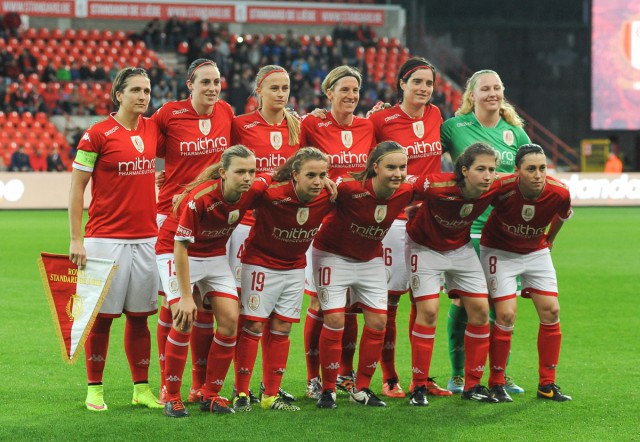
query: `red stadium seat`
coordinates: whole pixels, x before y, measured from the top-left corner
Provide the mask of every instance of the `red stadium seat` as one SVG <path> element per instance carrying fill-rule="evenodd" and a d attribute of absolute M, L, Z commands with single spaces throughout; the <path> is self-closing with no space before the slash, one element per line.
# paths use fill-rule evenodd
<path fill-rule="evenodd" d="M 189 45 L 186 41 L 182 41 L 184 42 L 179 43 L 178 48 L 178 53 L 182 55 L 186 55 L 188 53 L 189 49 Z"/>
<path fill-rule="evenodd" d="M 49 28 L 43 27 L 41 29 L 40 27 L 37 33 L 37 37 L 35 38 L 47 39 L 51 38 L 51 32 Z"/>
<path fill-rule="evenodd" d="M 41 124 L 48 122 L 48 118 L 45 112 L 37 112 L 35 116 L 35 122 L 37 122 Z"/>
<path fill-rule="evenodd" d="M 98 42 L 100 39 L 101 41 L 101 34 L 100 30 L 96 29 L 91 29 L 93 30 L 89 31 L 88 37 L 89 39 Z"/>
<path fill-rule="evenodd" d="M 85 41 L 89 38 L 89 32 L 85 29 L 79 29 L 76 33 L 76 39 L 80 40 Z"/>
<path fill-rule="evenodd" d="M 22 36 L 23 38 L 34 39 L 37 37 L 37 30 L 34 28 L 27 28 L 24 32 Z"/>
<path fill-rule="evenodd" d="M 22 122 L 26 123 L 29 127 L 30 126 L 34 123 L 34 117 L 32 113 L 27 111 L 22 114 Z"/>
<path fill-rule="evenodd" d="M 57 40 L 60 40 L 65 37 L 64 36 L 63 32 L 59 28 L 55 28 L 51 30 L 51 34 L 50 38 Z"/>
<path fill-rule="evenodd" d="M 76 32 L 74 29 L 70 28 L 68 29 L 66 29 L 64 33 L 64 38 L 71 40 L 74 40 L 76 37 Z"/>
<path fill-rule="evenodd" d="M 102 40 L 108 42 L 113 40 L 114 38 L 114 33 L 110 30 L 104 30 L 102 34 Z"/>
<path fill-rule="evenodd" d="M 7 121 L 8 123 L 12 123 L 13 126 L 18 126 L 21 121 L 20 115 L 15 111 L 13 111 L 9 113 L 7 117 Z M 19 85 L 16 83 L 12 83 L 12 87 L 14 84 Z"/>

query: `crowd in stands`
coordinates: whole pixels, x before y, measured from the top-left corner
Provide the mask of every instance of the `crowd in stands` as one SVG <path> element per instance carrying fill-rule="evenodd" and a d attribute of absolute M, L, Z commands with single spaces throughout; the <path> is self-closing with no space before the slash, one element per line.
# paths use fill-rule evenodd
<path fill-rule="evenodd" d="M 259 104 L 253 93 L 255 87 L 254 80 L 259 67 L 270 64 L 282 65 L 291 73 L 291 107 L 302 116 L 316 108 L 325 108 L 329 105 L 321 92 L 321 82 L 332 68 L 339 65 L 350 65 L 362 71 L 363 82 L 357 114 L 363 115 L 379 101 L 396 103 L 394 79 L 397 67 L 410 54 L 397 40 L 378 37 L 369 26 L 336 26 L 332 34 L 322 37 L 296 34 L 291 30 L 279 35 L 232 35 L 225 25 L 198 20 L 187 21 L 174 17 L 164 23 L 156 19 L 149 22 L 141 32 L 68 30 L 67 31 L 25 28 L 8 12 L 0 22 L 0 98 L 0 110 L 6 114 L 11 112 L 53 115 L 107 115 L 114 110 L 110 98 L 110 85 L 120 68 L 135 60 L 148 69 L 152 86 L 152 98 L 148 113 L 152 113 L 168 101 L 186 98 L 189 93 L 181 72 L 175 73 L 162 62 L 162 53 L 175 52 L 187 66 L 195 59 L 203 57 L 215 60 L 223 77 L 222 98 L 229 102 L 237 115 L 255 110 Z M 445 119 L 453 115 L 452 100 L 436 85 L 432 101 L 439 106 Z M 71 53 L 61 55 L 47 48 L 57 42 Z M 117 57 L 121 43 L 132 54 L 130 58 Z M 106 33 L 117 34 L 111 41 L 103 41 Z M 74 38 L 82 45 L 94 47 L 85 53 Z M 74 134 L 68 133 L 68 141 L 72 147 Z"/>

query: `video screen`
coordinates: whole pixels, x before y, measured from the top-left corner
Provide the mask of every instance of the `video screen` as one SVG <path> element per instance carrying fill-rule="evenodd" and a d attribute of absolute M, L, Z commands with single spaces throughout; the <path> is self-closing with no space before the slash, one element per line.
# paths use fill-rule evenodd
<path fill-rule="evenodd" d="M 640 130 L 640 2 L 625 0 L 592 0 L 592 91 L 591 126 L 593 130 Z"/>

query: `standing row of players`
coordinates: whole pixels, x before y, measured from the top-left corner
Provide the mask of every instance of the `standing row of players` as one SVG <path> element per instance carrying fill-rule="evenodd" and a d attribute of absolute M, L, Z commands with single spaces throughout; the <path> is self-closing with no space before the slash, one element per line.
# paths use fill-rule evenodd
<path fill-rule="evenodd" d="M 112 319 L 126 313 L 125 345 L 134 383 L 133 403 L 165 409 L 166 415 L 187 416 L 179 391 L 190 341 L 192 348 L 193 377 L 190 399 L 199 401 L 202 409 L 222 413 L 252 408 L 249 384 L 260 339 L 264 346 L 262 407 L 296 411 L 293 398 L 279 387 L 288 355 L 290 324 L 298 322 L 301 299 L 300 273 L 309 261 L 306 293 L 314 294 L 304 325 L 308 371 L 308 395 L 317 399 L 319 408 L 335 408 L 335 386 L 347 389 L 353 401 L 368 405 L 385 406 L 369 387 L 377 362 L 382 361 L 385 396 L 404 396 L 394 364 L 396 303 L 411 281 L 413 296 L 411 327 L 412 365 L 411 405 L 427 405 L 426 394 L 451 395 L 428 378 L 439 290 L 432 292 L 433 278 L 420 272 L 440 268 L 426 254 L 430 249 L 454 265 L 442 270 L 455 276 L 460 263 L 446 256 L 467 246 L 465 229 L 495 199 L 489 198 L 504 186 L 480 181 L 493 176 L 498 164 L 513 172 L 516 147 L 529 141 L 517 121 L 507 122 L 515 113 L 504 101 L 502 83 L 493 71 L 479 71 L 469 81 L 460 115 L 442 126 L 442 141 L 457 162 L 456 176 L 440 176 L 442 118 L 437 108 L 429 103 L 437 73 L 425 59 L 411 58 L 400 68 L 397 84 L 400 103 L 367 119 L 352 115 L 359 100 L 360 74 L 346 65 L 332 70 L 322 84 L 332 106 L 330 112 L 297 120 L 285 107 L 289 97 L 289 74 L 277 65 L 260 69 L 255 86 L 261 104 L 259 111 L 235 118 L 229 106 L 220 99 L 220 74 L 213 61 L 200 59 L 188 69 L 189 99 L 165 105 L 150 120 L 141 117 L 149 103 L 150 85 L 144 70 L 124 68 L 115 80 L 112 94 L 119 111 L 88 129 L 78 147 L 70 195 L 71 261 L 83 266 L 87 255 L 115 258 L 120 269 L 86 344 L 88 382 L 87 409 L 105 411 L 102 381 Z M 460 296 L 470 318 L 463 334 L 467 353 L 463 398 L 490 402 L 509 400 L 504 375 L 490 378 L 491 393 L 479 384 L 489 343 L 488 300 L 476 269 L 471 291 L 465 276 L 446 278 L 450 296 Z M 146 318 L 157 311 L 155 253 L 166 299 L 159 315 L 158 336 L 164 397 L 159 401 L 148 387 L 150 339 Z M 532 291 L 555 303 L 538 301 L 542 325 L 550 327 L 557 350 L 537 396 L 566 399 L 553 382 L 560 337 L 554 289 Z M 532 237 L 526 227 L 524 238 L 544 240 L 544 228 L 557 213 L 559 205 L 535 211 L 535 198 L 521 207 L 524 222 L 548 220 Z M 455 220 L 437 215 L 438 209 L 425 210 L 432 189 L 448 189 L 447 204 L 461 204 Z M 509 300 L 499 312 L 500 343 L 508 347 L 516 305 Z M 218 394 L 234 355 L 236 375 L 232 406 Z M 405 241 L 406 219 L 395 219 L 412 197 L 423 201 Z M 153 188 L 156 155 L 165 157 L 166 174 L 156 209 Z M 91 178 L 93 196 L 83 242 L 81 230 L 82 196 Z M 356 374 L 352 368 L 358 330 L 354 308 L 361 307 L 365 321 Z M 324 188 L 326 176 L 340 182 L 337 202 L 331 206 Z M 375 280 L 372 286 L 360 287 L 365 278 L 352 279 L 363 266 Z M 535 184 L 553 182 L 542 190 L 561 188 L 540 169 Z M 375 203 L 366 224 L 354 207 Z M 308 261 L 304 254 L 328 212 Z M 477 140 L 509 147 L 499 155 Z M 403 182 L 407 173 L 420 177 L 418 187 Z M 238 327 L 238 292 L 243 306 Z M 199 171 L 220 159 L 221 163 L 206 169 L 196 181 Z M 195 284 L 201 295 L 191 297 L 191 285 Z M 258 207 L 256 219 L 244 213 Z M 228 264 L 223 265 L 229 235 Z M 506 362 L 494 366 L 502 375 Z M 481 159 L 484 176 L 475 171 Z M 545 157 L 540 148 L 531 155 Z M 464 156 L 466 146 L 477 146 Z M 437 237 L 447 245 L 431 243 Z M 218 326 L 214 334 L 213 310 Z M 445 230 L 428 233 L 430 227 Z M 392 266 L 380 271 L 379 264 Z"/>

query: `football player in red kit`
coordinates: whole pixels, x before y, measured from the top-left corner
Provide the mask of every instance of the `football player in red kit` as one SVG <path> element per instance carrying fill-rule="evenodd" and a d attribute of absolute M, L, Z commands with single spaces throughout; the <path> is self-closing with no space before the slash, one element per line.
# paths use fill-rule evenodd
<path fill-rule="evenodd" d="M 468 388 L 461 393 L 463 399 L 485 402 L 497 402 L 480 383 L 486 362 L 489 346 L 488 295 L 486 283 L 480 262 L 470 241 L 470 230 L 472 222 L 490 205 L 500 187 L 501 182 L 496 180 L 497 152 L 485 143 L 475 143 L 468 147 L 456 161 L 454 173 L 437 174 L 421 176 L 414 182 L 414 192 L 423 198 L 422 204 L 407 225 L 407 239 L 406 258 L 410 271 L 410 283 L 417 313 L 411 336 L 413 387 L 409 404 L 416 406 L 428 406 L 427 385 L 437 321 L 441 283 L 441 276 L 443 272 L 450 296 L 459 296 L 469 315 L 465 337 L 465 347 L 467 351 L 465 366 L 465 384 Z"/>
<path fill-rule="evenodd" d="M 176 200 L 174 213 L 167 218 L 161 227 L 156 248 L 158 269 L 167 301 L 173 314 L 174 322 L 166 343 L 165 356 L 164 384 L 166 388 L 165 414 L 170 417 L 187 417 L 188 413 L 182 402 L 180 392 L 192 326 L 199 316 L 191 286 L 198 285 L 197 297 L 208 296 L 216 317 L 217 327 L 208 355 L 206 381 L 202 388 L 201 410 L 217 413 L 234 412 L 219 395 L 235 349 L 237 322 L 239 312 L 238 297 L 233 276 L 226 255 L 226 244 L 231 233 L 255 198 L 265 191 L 271 179 L 267 175 L 255 181 L 256 163 L 254 154 L 243 145 L 234 145 L 223 152 L 221 162 L 208 167 L 184 191 Z"/>
<path fill-rule="evenodd" d="M 338 196 L 335 209 L 325 219 L 312 248 L 313 265 L 319 300 L 324 316 L 324 323 L 320 337 L 320 361 L 322 369 L 322 394 L 317 403 L 317 408 L 336 408 L 335 392 L 342 348 L 342 335 L 344 330 L 346 293 L 350 289 L 350 305 L 362 307 L 365 323 L 359 349 L 359 358 L 355 386 L 350 396 L 352 401 L 369 406 L 387 406 L 370 389 L 370 383 L 381 354 L 385 331 L 387 300 L 387 280 L 382 253 L 382 241 L 396 217 L 411 200 L 413 195 L 412 186 L 405 182 L 407 163 L 406 150 L 396 142 L 381 142 L 370 152 L 365 170 L 342 180 L 338 186 Z"/>
<path fill-rule="evenodd" d="M 143 117 L 149 105 L 151 90 L 149 79 L 145 69 L 128 67 L 119 72 L 113 82 L 112 99 L 119 110 L 87 129 L 79 143 L 73 169 L 69 201 L 70 243 L 70 261 L 81 267 L 85 265 L 87 256 L 114 259 L 118 269 L 85 345 L 88 391 L 85 403 L 89 411 L 107 411 L 102 381 L 108 351 L 110 331 L 113 319 L 125 314 L 125 349 L 134 385 L 132 404 L 155 408 L 164 407 L 149 389 L 148 374 L 150 351 L 150 334 L 146 319 L 157 311 L 157 292 L 158 276 L 156 266 L 152 265 L 157 232 L 155 221 L 155 190 L 154 186 L 156 147 L 159 131 L 156 123 Z M 85 227 L 84 243 L 81 230 L 84 194 L 90 179 L 92 199 L 89 208 L 89 219 Z"/>
<path fill-rule="evenodd" d="M 289 76 L 285 69 L 276 65 L 268 65 L 261 68 L 256 75 L 256 88 L 255 93 L 258 98 L 259 107 L 256 111 L 236 117 L 233 122 L 231 135 L 233 144 L 242 144 L 249 147 L 256 155 L 258 173 L 272 172 L 286 161 L 299 148 L 300 120 L 286 108 L 289 100 L 290 88 L 290 81 Z M 255 220 L 250 212 L 247 213 L 236 230 L 232 233 L 228 246 L 228 255 L 231 268 L 235 273 L 237 289 L 241 292 L 241 256 L 244 249 L 244 243 Z M 269 327 L 263 330 L 262 347 L 264 353 L 264 343 L 268 340 Z M 284 391 L 279 392 L 291 400 L 295 400 L 294 396 Z M 261 394 L 265 386 L 261 385 Z M 259 400 L 250 395 L 254 401 Z"/>
<path fill-rule="evenodd" d="M 407 174 L 417 176 L 425 174 L 439 173 L 441 169 L 442 146 L 440 140 L 440 128 L 442 124 L 442 116 L 438 107 L 430 103 L 436 79 L 436 71 L 432 64 L 422 57 L 414 57 L 407 60 L 398 70 L 396 86 L 398 95 L 398 102 L 395 106 L 373 113 L 369 118 L 374 123 L 377 142 L 393 140 L 406 148 L 408 157 Z M 381 361 L 383 385 L 382 395 L 392 397 L 405 397 L 395 365 L 396 331 L 396 317 L 400 296 L 409 290 L 409 279 L 404 250 L 407 218 L 402 211 L 383 240 L 383 249 L 388 278 L 388 293 L 389 297 L 386 329 Z M 430 377 L 427 383 L 427 393 L 439 396 L 450 396 L 451 392 L 438 386 Z M 410 330 L 415 316 L 415 307 L 412 303 Z"/>
<path fill-rule="evenodd" d="M 547 175 L 547 163 L 543 149 L 537 144 L 525 144 L 520 147 L 515 158 L 515 175 L 502 178 L 502 185 L 493 204 L 494 209 L 483 229 L 480 250 L 482 265 L 488 282 L 489 292 L 496 310 L 496 319 L 491 332 L 489 387 L 493 397 L 503 403 L 512 401 L 505 387 L 505 369 L 510 348 L 517 307 L 516 296 L 517 276 L 521 277 L 522 297 L 532 299 L 540 320 L 538 335 L 539 375 L 538 398 L 567 402 L 571 397 L 561 392 L 555 382 L 561 342 L 557 280 L 550 252 L 556 236 L 564 223 L 572 215 L 570 194 L 565 185 Z"/>
<path fill-rule="evenodd" d="M 327 154 L 330 162 L 330 176 L 334 181 L 341 177 L 348 177 L 350 172 L 357 172 L 365 167 L 369 152 L 376 144 L 373 124 L 367 119 L 353 115 L 358 104 L 362 81 L 360 73 L 354 68 L 347 66 L 340 66 L 330 71 L 322 83 L 322 89 L 330 101 L 331 109 L 324 118 L 309 115 L 303 120 L 300 140 L 302 146 L 314 146 Z M 322 315 L 318 301 L 312 272 L 310 266 L 307 270 L 305 292 L 311 296 L 305 324 L 304 336 L 307 365 L 307 396 L 318 400 L 322 391 L 321 387 L 318 344 L 323 322 Z M 355 351 L 358 331 L 357 312 L 349 310 L 346 314 L 343 338 L 343 356 L 340 364 L 341 370 L 338 380 L 338 388 L 349 393 L 353 390 L 354 383 L 353 358 Z"/>
<path fill-rule="evenodd" d="M 324 190 L 325 180 L 328 175 L 328 157 L 318 149 L 307 147 L 299 150 L 276 170 L 273 177 L 275 181 L 256 203 L 256 221 L 249 234 L 242 257 L 242 271 L 241 314 L 246 320 L 239 336 L 235 375 L 236 395 L 233 400 L 236 411 L 251 411 L 248 389 L 257 353 L 258 344 L 265 324 L 271 328 L 270 336 L 263 354 L 263 379 L 265 391 L 261 398 L 261 407 L 267 409 L 295 411 L 300 409 L 278 393 L 285 370 L 290 346 L 289 335 L 292 323 L 299 322 L 304 288 L 306 259 L 305 253 L 318 231 L 321 221 L 331 209 L 328 192 Z"/>
<path fill-rule="evenodd" d="M 157 209 L 157 223 L 159 229 L 171 211 L 174 197 L 182 192 L 185 186 L 193 181 L 203 169 L 219 161 L 223 151 L 230 146 L 231 123 L 233 119 L 233 111 L 229 104 L 219 98 L 221 82 L 219 69 L 212 60 L 200 58 L 192 62 L 187 72 L 187 86 L 190 92 L 190 97 L 184 100 L 165 103 L 151 118 L 158 123 L 163 139 L 159 145 L 158 156 L 165 159 L 164 181 L 160 188 Z M 199 305 L 200 313 L 191 333 L 192 384 L 188 400 L 192 402 L 198 401 L 200 397 L 199 390 L 206 376 L 206 364 L 207 356 L 214 332 L 213 313 Z M 158 320 L 157 335 L 161 376 L 163 380 L 164 356 L 163 352 L 172 321 L 171 313 L 164 297 Z"/>

